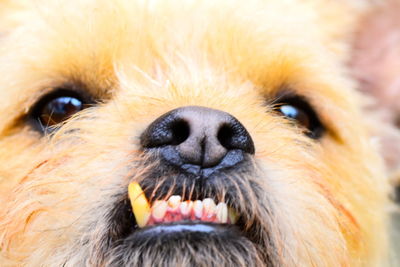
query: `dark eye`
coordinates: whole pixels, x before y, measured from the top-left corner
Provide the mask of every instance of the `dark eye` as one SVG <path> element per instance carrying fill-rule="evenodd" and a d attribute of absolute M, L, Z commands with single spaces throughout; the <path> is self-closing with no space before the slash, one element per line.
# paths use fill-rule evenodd
<path fill-rule="evenodd" d="M 301 97 L 297 96 L 281 97 L 278 102 L 275 106 L 277 111 L 285 117 L 294 122 L 305 129 L 308 136 L 316 139 L 321 137 L 324 131 L 324 128 L 318 117 L 316 113 L 306 100 Z"/>
<path fill-rule="evenodd" d="M 73 115 L 86 108 L 87 104 L 83 97 L 76 92 L 71 90 L 60 89 L 43 97 L 35 106 L 33 109 L 33 118 L 42 125 L 40 126 L 47 128 L 61 123 L 68 119 Z"/>

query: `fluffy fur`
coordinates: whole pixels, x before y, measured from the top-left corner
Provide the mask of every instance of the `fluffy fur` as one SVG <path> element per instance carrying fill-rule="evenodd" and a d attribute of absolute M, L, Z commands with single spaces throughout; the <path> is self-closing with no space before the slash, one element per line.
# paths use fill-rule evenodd
<path fill-rule="evenodd" d="M 349 40 L 358 18 L 367 6 L 361 1 L 300 0 L 196 1 L 160 0 L 70 1 L 55 0 L 13 1 L 1 0 L 0 28 L 3 33 L 0 40 L 0 201 L 0 263 L 6 266 L 97 266 L 122 263 L 134 265 L 142 259 L 144 266 L 168 264 L 172 265 L 227 266 L 261 266 L 383 266 L 386 248 L 385 211 L 387 189 L 379 155 L 374 148 L 361 110 L 362 100 L 354 90 L 354 83 L 347 77 L 345 64 L 349 57 Z M 189 105 L 199 105 L 226 111 L 238 118 L 250 133 L 255 143 L 254 172 L 233 174 L 229 179 L 230 184 L 237 187 L 238 200 L 233 204 L 241 213 L 242 219 L 251 231 L 252 238 L 244 238 L 242 244 L 210 245 L 177 244 L 179 249 L 161 255 L 162 246 L 146 247 L 133 245 L 129 253 L 113 244 L 110 213 L 126 194 L 128 182 L 135 180 L 145 181 L 152 167 L 140 152 L 139 136 L 149 124 L 162 114 L 172 109 Z M 28 115 L 35 102 L 55 87 L 72 86 L 93 96 L 99 103 L 76 115 L 53 134 L 43 135 L 30 124 Z M 290 90 L 309 99 L 328 131 L 321 140 L 312 140 L 272 110 L 274 98 L 282 90 Z M 223 198 L 226 185 L 219 184 L 219 197 Z M 169 177 L 161 177 L 173 187 Z M 121 257 L 122 252 L 130 257 Z"/>

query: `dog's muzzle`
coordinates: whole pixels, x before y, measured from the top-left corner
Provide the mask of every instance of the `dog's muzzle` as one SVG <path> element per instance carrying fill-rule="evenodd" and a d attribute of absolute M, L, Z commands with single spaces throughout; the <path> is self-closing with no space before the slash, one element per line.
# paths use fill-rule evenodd
<path fill-rule="evenodd" d="M 140 164 L 145 170 L 138 179 L 130 182 L 127 195 L 122 195 L 115 207 L 110 213 L 109 220 L 108 244 L 115 247 L 111 250 L 123 255 L 133 255 L 137 250 L 155 251 L 155 245 L 165 242 L 177 242 L 177 246 L 200 248 L 202 241 L 206 242 L 204 249 L 211 249 L 210 244 L 215 248 L 221 246 L 220 250 L 233 251 L 246 247 L 245 252 L 252 257 L 258 253 L 258 247 L 264 246 L 260 241 L 260 221 L 255 216 L 255 207 L 258 203 L 249 203 L 250 199 L 257 200 L 262 193 L 258 185 L 254 158 L 255 148 L 250 134 L 238 120 L 226 112 L 198 106 L 189 106 L 173 110 L 163 115 L 150 124 L 141 136 L 142 153 L 147 156 Z"/>
<path fill-rule="evenodd" d="M 244 154 L 254 154 L 255 150 L 252 138 L 242 124 L 230 114 L 218 110 L 196 106 L 189 106 L 173 110 L 163 115 L 150 124 L 141 137 L 141 144 L 146 151 L 156 150 L 165 162 L 178 168 L 183 172 L 191 173 L 201 178 L 208 178 L 218 170 L 232 168 L 245 159 Z M 227 207 L 226 203 L 222 202 L 215 203 L 212 198 L 181 201 L 182 197 L 178 195 L 173 195 L 167 200 L 157 200 L 151 206 L 139 184 L 135 182 L 129 185 L 129 196 L 138 227 L 182 221 L 195 221 L 231 224 L 236 222 L 237 216 L 234 210 Z"/>

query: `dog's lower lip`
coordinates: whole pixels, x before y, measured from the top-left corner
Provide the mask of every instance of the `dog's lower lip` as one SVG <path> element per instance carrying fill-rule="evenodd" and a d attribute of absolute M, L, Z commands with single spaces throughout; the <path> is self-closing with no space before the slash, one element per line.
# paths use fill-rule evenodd
<path fill-rule="evenodd" d="M 232 225 L 222 224 L 208 223 L 192 221 L 182 222 L 176 223 L 155 225 L 146 227 L 136 231 L 132 234 L 140 236 L 154 235 L 165 234 L 165 235 L 172 234 L 188 232 L 199 233 L 216 233 L 222 231 L 228 231 L 232 230 L 237 227 Z"/>

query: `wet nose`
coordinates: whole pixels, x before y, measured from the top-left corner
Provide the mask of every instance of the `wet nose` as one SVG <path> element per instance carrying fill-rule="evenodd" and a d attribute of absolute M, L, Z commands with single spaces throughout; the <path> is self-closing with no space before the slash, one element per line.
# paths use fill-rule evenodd
<path fill-rule="evenodd" d="M 158 148 L 173 147 L 180 158 L 179 161 L 183 164 L 191 164 L 206 168 L 214 167 L 220 163 L 230 150 L 239 150 L 245 153 L 254 154 L 255 150 L 253 140 L 243 125 L 238 120 L 228 113 L 219 110 L 197 106 L 188 106 L 173 110 L 163 115 L 150 124 L 141 137 L 141 143 L 144 148 Z"/>

